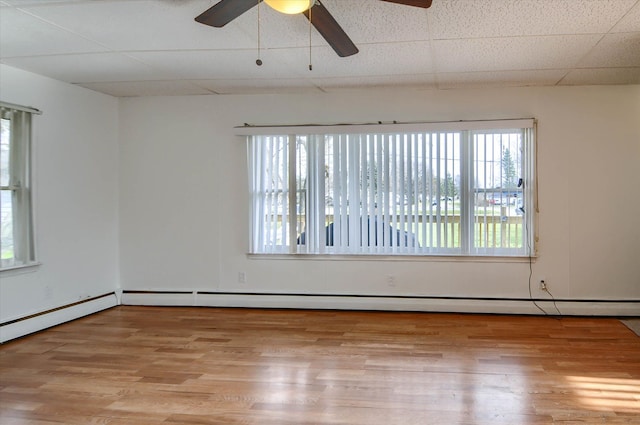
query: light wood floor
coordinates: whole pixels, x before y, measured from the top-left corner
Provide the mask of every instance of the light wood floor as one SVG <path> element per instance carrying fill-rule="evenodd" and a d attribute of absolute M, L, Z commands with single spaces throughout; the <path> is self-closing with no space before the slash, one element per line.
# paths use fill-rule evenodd
<path fill-rule="evenodd" d="M 0 346 L 0 424 L 223 424 L 296 425 L 319 424 L 371 425 L 452 424 L 640 424 L 640 338 L 615 319 L 523 317 L 479 315 L 149 307 L 122 306 Z"/>

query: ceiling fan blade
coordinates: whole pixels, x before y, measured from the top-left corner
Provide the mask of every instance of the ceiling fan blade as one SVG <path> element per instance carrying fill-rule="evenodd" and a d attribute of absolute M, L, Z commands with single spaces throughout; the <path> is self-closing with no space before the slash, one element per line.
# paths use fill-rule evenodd
<path fill-rule="evenodd" d="M 432 0 L 381 0 L 384 1 L 400 4 L 402 5 L 413 6 L 423 8 L 428 8 L 432 5 Z"/>
<path fill-rule="evenodd" d="M 263 0 L 222 0 L 195 18 L 196 21 L 203 24 L 215 27 L 222 27 L 261 2 Z"/>
<path fill-rule="evenodd" d="M 319 0 L 316 0 L 315 5 L 309 10 L 302 13 L 309 19 L 313 25 L 340 57 L 346 57 L 358 53 L 359 50 L 325 7 L 321 4 Z"/>

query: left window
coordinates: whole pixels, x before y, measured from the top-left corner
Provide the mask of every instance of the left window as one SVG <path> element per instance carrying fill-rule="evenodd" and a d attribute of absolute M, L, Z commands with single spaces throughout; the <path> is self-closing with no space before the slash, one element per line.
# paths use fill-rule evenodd
<path fill-rule="evenodd" d="M 0 104 L 0 121 L 1 125 L 0 146 L 0 270 L 27 266 L 35 263 L 35 254 L 32 213 L 31 162 L 32 115 L 35 111 L 25 108 Z"/>

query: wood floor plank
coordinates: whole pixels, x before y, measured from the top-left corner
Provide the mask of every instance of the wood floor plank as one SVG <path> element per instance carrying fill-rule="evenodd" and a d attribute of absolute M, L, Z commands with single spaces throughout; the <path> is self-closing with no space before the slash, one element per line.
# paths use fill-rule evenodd
<path fill-rule="evenodd" d="M 0 347 L 0 424 L 224 424 L 295 425 L 492 424 L 640 424 L 640 338 L 617 320 L 606 318 L 562 318 L 482 315 L 366 312 L 121 306 L 5 344 Z"/>

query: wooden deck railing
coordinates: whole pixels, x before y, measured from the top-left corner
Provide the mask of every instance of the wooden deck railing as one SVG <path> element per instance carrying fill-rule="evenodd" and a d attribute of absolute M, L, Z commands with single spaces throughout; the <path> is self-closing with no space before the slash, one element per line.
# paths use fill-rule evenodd
<path fill-rule="evenodd" d="M 442 215 L 428 215 L 396 214 L 390 217 L 384 217 L 384 224 L 399 229 L 399 225 L 403 222 L 405 231 L 415 234 L 419 241 L 421 246 L 428 246 L 427 242 L 438 232 L 437 226 L 440 225 L 440 234 L 447 233 L 446 241 L 449 247 L 459 247 L 461 243 L 461 218 L 460 214 Z M 501 210 L 504 215 L 475 215 L 475 227 L 474 231 L 475 247 L 490 247 L 513 248 L 522 246 L 522 233 L 523 220 L 522 216 L 507 215 L 505 206 Z M 297 220 L 299 234 L 305 229 L 306 219 L 305 215 L 298 215 Z M 325 221 L 327 225 L 334 222 L 334 214 L 325 214 Z M 278 215 L 277 220 L 281 224 L 282 217 Z M 424 235 L 427 235 L 427 241 L 422 241 Z M 423 225 L 430 225 L 430 228 L 424 229 Z"/>

